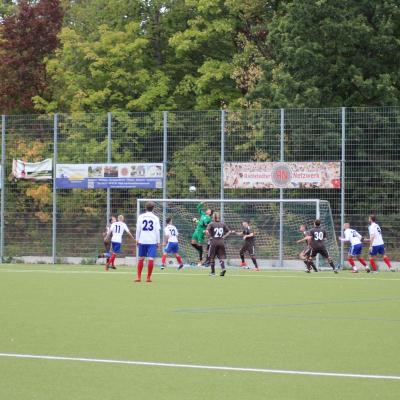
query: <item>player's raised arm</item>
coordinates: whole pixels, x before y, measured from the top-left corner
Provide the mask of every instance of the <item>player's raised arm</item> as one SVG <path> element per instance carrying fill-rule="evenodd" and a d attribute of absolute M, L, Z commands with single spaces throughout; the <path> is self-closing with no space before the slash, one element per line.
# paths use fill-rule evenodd
<path fill-rule="evenodd" d="M 228 228 L 226 224 L 225 223 L 223 227 L 224 233 L 223 239 L 224 237 L 224 239 L 228 237 L 231 233 L 234 233 L 233 229 L 232 231 Z"/>
<path fill-rule="evenodd" d="M 309 240 L 308 238 L 310 238 L 310 236 L 307 236 L 303 237 L 303 238 L 296 241 L 296 243 L 300 243 L 305 242 Z"/>
<path fill-rule="evenodd" d="M 206 214 L 203 208 L 204 207 L 204 203 L 202 202 L 198 204 L 197 204 L 196 208 L 198 212 L 200 215 L 201 216 L 206 215 Z"/>

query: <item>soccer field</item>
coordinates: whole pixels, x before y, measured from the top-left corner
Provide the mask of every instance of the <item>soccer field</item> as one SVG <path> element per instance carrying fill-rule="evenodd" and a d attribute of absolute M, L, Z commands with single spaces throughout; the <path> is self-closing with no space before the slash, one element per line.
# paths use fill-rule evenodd
<path fill-rule="evenodd" d="M 156 271 L 151 284 L 134 284 L 134 269 L 120 268 L 114 272 L 103 272 L 100 266 L 77 266 L 11 265 L 0 266 L 0 399 L 75 399 L 308 399 L 398 399 L 400 395 L 400 273 L 381 273 L 376 275 L 324 272 L 308 275 L 301 272 L 264 271 L 260 272 L 229 270 L 225 278 L 209 277 L 206 269 Z"/>

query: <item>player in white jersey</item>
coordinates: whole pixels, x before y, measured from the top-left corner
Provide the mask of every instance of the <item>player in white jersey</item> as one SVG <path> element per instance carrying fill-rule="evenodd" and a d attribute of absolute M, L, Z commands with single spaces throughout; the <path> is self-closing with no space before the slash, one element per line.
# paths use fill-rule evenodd
<path fill-rule="evenodd" d="M 111 247 L 112 253 L 105 268 L 107 272 L 110 268 L 115 269 L 115 259 L 118 253 L 120 253 L 121 249 L 122 239 L 125 231 L 132 239 L 134 239 L 133 235 L 132 235 L 124 221 L 124 216 L 119 214 L 117 221 L 112 223 L 109 230 L 108 237 L 111 237 Z"/>
<path fill-rule="evenodd" d="M 154 266 L 154 259 L 157 254 L 157 249 L 160 243 L 160 222 L 158 217 L 153 213 L 154 203 L 148 202 L 145 206 L 146 212 L 142 214 L 138 217 L 136 231 L 137 254 L 138 258 L 137 271 L 137 278 L 134 282 L 141 282 L 141 276 L 144 264 L 144 259 L 148 257 L 148 265 L 147 282 L 151 282 L 151 277 Z"/>
<path fill-rule="evenodd" d="M 166 259 L 168 254 L 174 254 L 179 264 L 178 270 L 183 269 L 183 262 L 181 257 L 179 254 L 179 246 L 178 239 L 179 233 L 176 227 L 172 223 L 172 217 L 168 217 L 166 220 L 167 225 L 164 230 L 165 244 L 164 252 L 162 258 L 162 264 L 161 269 L 165 269 Z"/>
<path fill-rule="evenodd" d="M 395 271 L 391 267 L 391 262 L 388 256 L 385 255 L 385 250 L 384 243 L 380 226 L 376 222 L 376 215 L 370 215 L 369 218 L 369 229 L 368 227 L 370 238 L 365 240 L 370 242 L 370 247 L 369 251 L 370 257 L 370 264 L 374 272 L 378 272 L 378 266 L 375 260 L 375 256 L 380 255 L 383 257 L 383 260 L 390 270 Z"/>
<path fill-rule="evenodd" d="M 352 273 L 358 273 L 358 269 L 354 262 L 353 257 L 355 257 L 366 269 L 368 272 L 368 267 L 365 260 L 361 255 L 363 246 L 362 245 L 362 236 L 355 229 L 351 229 L 349 223 L 344 223 L 343 227 L 344 233 L 344 237 L 339 237 L 339 240 L 343 242 L 350 242 L 350 247 L 348 253 L 348 261 L 352 268 Z"/>

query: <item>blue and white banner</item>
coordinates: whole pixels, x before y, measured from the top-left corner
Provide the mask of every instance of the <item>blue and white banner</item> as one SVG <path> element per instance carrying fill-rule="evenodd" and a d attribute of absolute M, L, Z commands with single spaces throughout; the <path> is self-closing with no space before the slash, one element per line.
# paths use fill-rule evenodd
<path fill-rule="evenodd" d="M 108 164 L 57 164 L 56 171 L 56 189 L 72 189 L 76 188 L 83 189 L 131 188 L 152 189 L 158 189 L 163 187 L 163 163 Z"/>

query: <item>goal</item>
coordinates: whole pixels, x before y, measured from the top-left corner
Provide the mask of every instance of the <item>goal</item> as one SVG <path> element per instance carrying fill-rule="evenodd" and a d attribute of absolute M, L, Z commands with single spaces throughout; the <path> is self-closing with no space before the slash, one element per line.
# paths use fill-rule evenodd
<path fill-rule="evenodd" d="M 137 214 L 144 212 L 145 202 L 152 201 L 155 205 L 154 213 L 159 216 L 164 228 L 166 217 L 171 216 L 179 232 L 180 252 L 186 264 L 195 263 L 197 259 L 197 253 L 190 244 L 192 234 L 195 228 L 193 218 L 198 218 L 199 214 L 196 207 L 200 203 L 204 204 L 204 209 L 210 208 L 220 213 L 222 219 L 230 229 L 238 232 L 242 231 L 242 221 L 248 220 L 256 235 L 256 252 L 259 265 L 263 268 L 270 267 L 304 268 L 298 256 L 305 244 L 297 244 L 296 241 L 302 238 L 299 228 L 301 224 L 306 224 L 309 229 L 316 218 L 320 218 L 322 228 L 326 230 L 328 238 L 326 245 L 333 259 L 339 261 L 339 252 L 330 205 L 328 201 L 317 199 L 223 199 L 137 199 Z M 232 266 L 239 266 L 240 262 L 239 251 L 243 240 L 240 236 L 233 234 L 226 239 L 227 257 L 227 265 Z M 322 259 L 318 261 L 321 268 L 329 268 Z"/>

